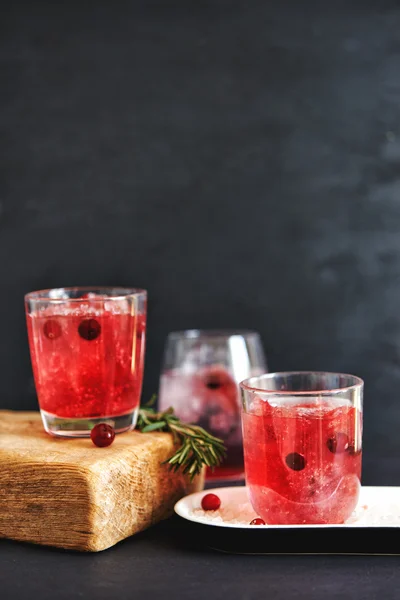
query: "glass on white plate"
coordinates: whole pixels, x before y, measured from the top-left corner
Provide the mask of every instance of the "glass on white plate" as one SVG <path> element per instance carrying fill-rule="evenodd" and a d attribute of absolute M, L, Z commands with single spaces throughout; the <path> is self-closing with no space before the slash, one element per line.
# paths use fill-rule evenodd
<path fill-rule="evenodd" d="M 253 508 L 266 523 L 282 525 L 305 524 L 340 524 L 345 522 L 352 514 L 357 505 L 361 488 L 363 395 L 364 383 L 362 379 L 352 374 L 329 372 L 297 371 L 270 373 L 244 380 L 240 384 L 242 396 L 242 415 L 246 480 Z"/>
<path fill-rule="evenodd" d="M 213 470 L 207 468 L 206 477 L 207 481 L 244 480 L 244 467 L 239 384 L 244 379 L 267 372 L 267 361 L 259 332 L 248 330 L 186 330 L 170 332 L 166 341 L 158 395 L 158 409 L 165 410 L 172 406 L 176 415 L 185 422 L 198 425 L 224 441 L 227 451 L 227 455 L 223 463 Z"/>

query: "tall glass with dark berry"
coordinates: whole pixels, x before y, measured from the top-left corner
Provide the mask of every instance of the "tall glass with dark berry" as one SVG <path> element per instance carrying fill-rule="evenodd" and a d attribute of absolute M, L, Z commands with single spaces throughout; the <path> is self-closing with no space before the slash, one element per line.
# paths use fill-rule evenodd
<path fill-rule="evenodd" d="M 246 482 L 254 510 L 269 524 L 343 524 L 351 515 L 357 505 L 361 483 L 363 380 L 350 374 L 319 372 L 288 372 L 267 374 L 245 380 L 241 383 L 242 405 L 242 419 Z"/>
<path fill-rule="evenodd" d="M 240 410 L 240 393 L 238 384 L 243 378 L 266 372 L 266 360 L 259 334 L 253 331 L 199 330 L 187 330 L 180 332 L 171 332 L 167 339 L 159 390 L 159 407 L 162 411 L 172 406 L 177 415 L 186 422 L 198 425 L 224 441 L 227 452 L 226 458 L 218 468 L 207 470 L 206 475 L 207 480 L 242 480 L 244 476 L 243 449 Z"/>
<path fill-rule="evenodd" d="M 98 423 L 108 422 L 118 433 L 135 427 L 141 394 L 144 365 L 147 295 L 145 290 L 118 288 L 61 288 L 32 292 L 25 296 L 25 305 L 31 361 L 38 400 L 44 426 L 47 432 L 55 435 L 88 437 L 92 428 Z"/>

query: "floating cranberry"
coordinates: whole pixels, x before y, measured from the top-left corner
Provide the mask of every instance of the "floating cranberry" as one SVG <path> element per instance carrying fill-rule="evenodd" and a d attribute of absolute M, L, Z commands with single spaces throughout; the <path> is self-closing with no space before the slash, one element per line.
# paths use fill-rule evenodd
<path fill-rule="evenodd" d="M 202 509 L 206 511 L 211 510 L 217 510 L 219 509 L 221 505 L 221 501 L 219 497 L 215 494 L 210 493 L 205 495 L 202 499 L 201 504 Z"/>
<path fill-rule="evenodd" d="M 62 330 L 60 325 L 57 320 L 53 320 L 51 319 L 46 321 L 43 327 L 43 331 L 45 336 L 49 339 L 56 339 L 61 336 Z"/>
<path fill-rule="evenodd" d="M 287 455 L 285 461 L 288 467 L 295 471 L 299 471 L 304 469 L 306 464 L 306 460 L 304 456 L 299 453 L 295 452 Z"/>
<path fill-rule="evenodd" d="M 106 423 L 99 423 L 91 430 L 90 435 L 93 444 L 99 447 L 106 447 L 112 444 L 114 440 L 115 436 L 115 431 L 112 426 Z"/>
<path fill-rule="evenodd" d="M 86 340 L 91 341 L 95 339 L 99 336 L 101 331 L 101 327 L 98 321 L 94 319 L 84 319 L 80 324 L 78 328 L 78 332 L 81 337 Z"/>
<path fill-rule="evenodd" d="M 349 444 L 348 448 L 347 449 L 347 453 L 351 456 L 355 456 L 360 454 L 361 453 L 361 449 L 360 447 L 357 451 L 354 444 Z"/>
<path fill-rule="evenodd" d="M 222 383 L 219 377 L 215 375 L 209 375 L 205 381 L 205 383 L 206 387 L 211 390 L 215 390 L 221 387 Z"/>
<path fill-rule="evenodd" d="M 330 452 L 335 453 L 341 453 L 347 450 L 349 446 L 349 440 L 347 434 L 340 432 L 329 438 L 327 442 L 327 446 Z"/>
<path fill-rule="evenodd" d="M 266 524 L 264 520 L 260 518 L 254 518 L 250 523 L 250 525 L 264 525 Z"/>

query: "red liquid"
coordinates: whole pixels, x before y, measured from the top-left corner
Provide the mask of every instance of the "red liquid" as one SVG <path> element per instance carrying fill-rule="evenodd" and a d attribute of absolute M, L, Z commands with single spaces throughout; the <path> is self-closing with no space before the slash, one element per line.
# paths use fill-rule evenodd
<path fill-rule="evenodd" d="M 94 307 L 83 302 L 75 308 L 59 308 L 52 306 L 41 312 L 27 314 L 27 322 L 32 364 L 38 400 L 41 409 L 55 416 L 74 419 L 113 417 L 131 413 L 139 404 L 142 384 L 144 361 L 146 314 L 133 315 L 127 310 L 116 311 L 114 307 L 107 310 L 97 299 Z"/>
<path fill-rule="evenodd" d="M 200 426 L 213 435 L 223 440 L 227 451 L 227 455 L 222 464 L 213 470 L 207 468 L 206 475 L 206 480 L 235 480 L 244 478 L 244 463 L 238 386 L 228 371 L 220 366 L 203 367 L 194 373 L 176 369 L 163 374 L 161 381 L 159 404 L 160 410 L 165 410 L 171 406 L 179 418 L 188 423 L 192 423 Z"/>
<path fill-rule="evenodd" d="M 269 524 L 309 524 L 342 523 L 349 518 L 356 506 L 359 496 L 361 473 L 361 414 L 353 407 L 330 403 L 318 405 L 304 403 L 275 406 L 256 398 L 250 408 L 251 413 L 242 413 L 246 475 L 246 483 L 249 487 L 251 501 L 257 513 Z"/>

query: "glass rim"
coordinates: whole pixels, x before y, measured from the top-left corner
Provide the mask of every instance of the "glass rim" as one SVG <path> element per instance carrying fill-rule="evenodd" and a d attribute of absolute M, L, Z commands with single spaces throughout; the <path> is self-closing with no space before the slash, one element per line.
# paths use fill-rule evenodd
<path fill-rule="evenodd" d="M 260 333 L 255 330 L 249 329 L 197 329 L 190 329 L 174 331 L 169 332 L 168 337 L 170 339 L 178 338 L 191 339 L 198 339 L 202 337 L 210 339 L 213 338 L 228 338 L 236 336 L 243 337 L 248 337 L 253 336 L 260 337 Z"/>
<path fill-rule="evenodd" d="M 50 292 L 56 292 L 58 291 L 71 292 L 96 293 L 102 290 L 107 291 L 107 290 L 116 292 L 118 292 L 109 296 L 100 296 L 97 298 L 89 298 L 90 301 L 102 300 L 104 297 L 108 300 L 119 300 L 130 297 L 134 297 L 147 296 L 147 290 L 140 288 L 132 288 L 120 286 L 70 286 L 66 287 L 57 287 L 37 290 L 26 293 L 24 297 L 25 301 L 33 301 L 37 302 L 41 301 L 52 302 L 81 302 L 83 301 L 82 297 L 75 298 L 71 297 L 65 298 L 49 297 Z"/>
<path fill-rule="evenodd" d="M 271 395 L 286 396 L 305 396 L 326 395 L 334 393 L 344 393 L 349 391 L 358 389 L 363 387 L 364 383 L 363 379 L 355 375 L 349 373 L 330 371 L 277 371 L 275 372 L 267 373 L 257 376 L 253 376 L 240 382 L 239 385 L 243 390 L 250 392 L 262 393 Z M 343 387 L 318 390 L 297 390 L 293 391 L 287 390 L 281 390 L 260 388 L 250 385 L 252 381 L 263 379 L 272 379 L 279 375 L 279 376 L 298 375 L 323 375 L 349 377 L 355 380 L 353 384 Z"/>

